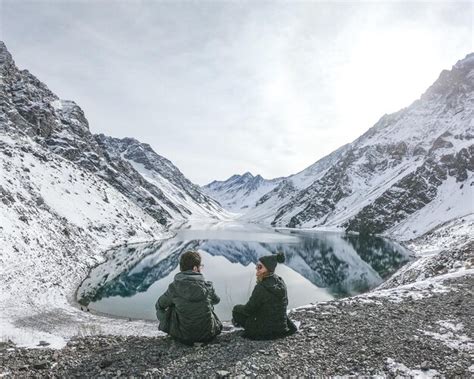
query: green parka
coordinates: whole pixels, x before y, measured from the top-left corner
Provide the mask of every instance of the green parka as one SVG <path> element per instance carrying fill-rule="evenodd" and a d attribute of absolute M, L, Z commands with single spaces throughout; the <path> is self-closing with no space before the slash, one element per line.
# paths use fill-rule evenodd
<path fill-rule="evenodd" d="M 272 274 L 256 284 L 256 285 L 246 305 L 235 305 L 234 312 L 245 315 L 245 324 L 243 326 L 245 330 L 245 336 L 252 339 L 269 339 L 276 338 L 291 334 L 296 331 L 296 327 L 292 321 L 287 317 L 287 308 L 288 302 L 287 293 L 287 289 L 283 279 L 275 274 Z"/>
<path fill-rule="evenodd" d="M 221 332 L 222 328 L 222 324 L 214 312 L 213 305 L 219 303 L 220 299 L 216 294 L 214 289 L 212 283 L 205 280 L 202 274 L 191 271 L 185 271 L 176 274 L 174 280 L 169 286 L 167 290 L 158 300 L 155 306 L 159 322 L 160 320 L 159 329 L 182 341 L 187 343 L 200 342 L 206 342 L 211 340 Z"/>

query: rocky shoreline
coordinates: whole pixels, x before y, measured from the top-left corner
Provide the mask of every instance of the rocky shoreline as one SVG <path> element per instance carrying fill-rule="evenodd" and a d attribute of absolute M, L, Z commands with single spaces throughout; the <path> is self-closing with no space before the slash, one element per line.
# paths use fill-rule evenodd
<path fill-rule="evenodd" d="M 332 301 L 292 311 L 291 317 L 301 323 L 299 332 L 290 337 L 273 341 L 250 341 L 241 337 L 239 331 L 224 332 L 214 343 L 189 347 L 177 343 L 167 337 L 109 336 L 95 336 L 71 339 L 65 348 L 57 350 L 47 348 L 31 349 L 19 348 L 7 342 L 0 343 L 0 377 L 132 377 L 190 376 L 215 377 L 235 376 L 346 375 L 418 375 L 456 377 L 471 377 L 474 373 L 472 361 L 474 324 L 472 314 L 474 307 L 472 271 L 461 275 L 447 275 L 437 281 L 437 285 L 429 284 L 421 287 L 403 286 L 393 289 L 390 294 L 377 292 L 338 301 Z"/>

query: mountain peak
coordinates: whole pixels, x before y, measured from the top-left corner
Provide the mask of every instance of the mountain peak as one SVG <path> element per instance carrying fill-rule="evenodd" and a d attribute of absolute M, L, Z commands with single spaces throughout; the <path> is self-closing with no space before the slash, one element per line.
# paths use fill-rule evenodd
<path fill-rule="evenodd" d="M 474 66 L 474 52 L 466 55 L 466 57 L 458 61 L 453 67 L 453 68 L 460 69 L 466 66 L 466 65 L 470 65 Z"/>
<path fill-rule="evenodd" d="M 13 59 L 6 46 L 4 42 L 0 40 L 0 66 L 3 66 L 7 63 L 14 64 Z"/>
<path fill-rule="evenodd" d="M 472 73 L 474 70 L 474 53 L 470 53 L 465 58 L 460 60 L 453 66 L 451 70 L 443 70 L 440 74 L 438 78 L 421 97 L 421 99 L 427 99 L 439 96 L 449 96 L 453 97 L 453 90 L 456 94 L 472 91 L 473 87 Z"/>

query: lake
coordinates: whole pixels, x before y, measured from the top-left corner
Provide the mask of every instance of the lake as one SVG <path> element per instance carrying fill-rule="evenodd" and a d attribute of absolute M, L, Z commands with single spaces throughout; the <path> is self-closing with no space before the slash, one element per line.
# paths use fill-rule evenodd
<path fill-rule="evenodd" d="M 154 305 L 158 297 L 165 292 L 175 274 L 179 272 L 179 255 L 188 250 L 200 251 L 204 267 L 202 271 L 206 279 L 212 281 L 221 301 L 214 309 L 222 320 L 230 320 L 233 305 L 246 303 L 255 285 L 255 264 L 260 257 L 282 251 L 286 257 L 285 263 L 277 266 L 276 273 L 284 279 L 288 287 L 289 308 L 345 297 L 365 292 L 380 284 L 409 260 L 409 252 L 401 246 L 386 239 L 331 232 L 320 232 L 282 229 L 278 230 L 250 224 L 217 224 L 211 225 L 184 227 L 177 230 L 175 238 L 152 243 L 123 246 L 107 252 L 107 261 L 93 269 L 78 289 L 77 296 L 79 303 L 95 311 L 115 316 L 152 320 L 156 320 Z"/>

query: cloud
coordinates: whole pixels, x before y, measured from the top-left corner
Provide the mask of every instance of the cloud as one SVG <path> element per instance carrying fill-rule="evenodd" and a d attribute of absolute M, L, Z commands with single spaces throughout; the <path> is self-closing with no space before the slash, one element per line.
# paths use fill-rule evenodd
<path fill-rule="evenodd" d="M 260 3 L 232 2 L 210 2 L 88 1 L 66 2 L 36 0 L 31 2 L 3 0 L 0 33 L 19 66 L 27 68 L 61 97 L 75 100 L 85 111 L 93 131 L 120 137 L 133 136 L 152 145 L 158 153 L 170 159 L 192 180 L 200 184 L 248 171 L 270 177 L 284 176 L 297 172 L 338 147 L 354 139 L 374 124 L 385 112 L 393 112 L 415 100 L 437 77 L 439 73 L 473 50 L 472 3 L 418 3 L 304 2 L 300 3 L 270 2 Z"/>

